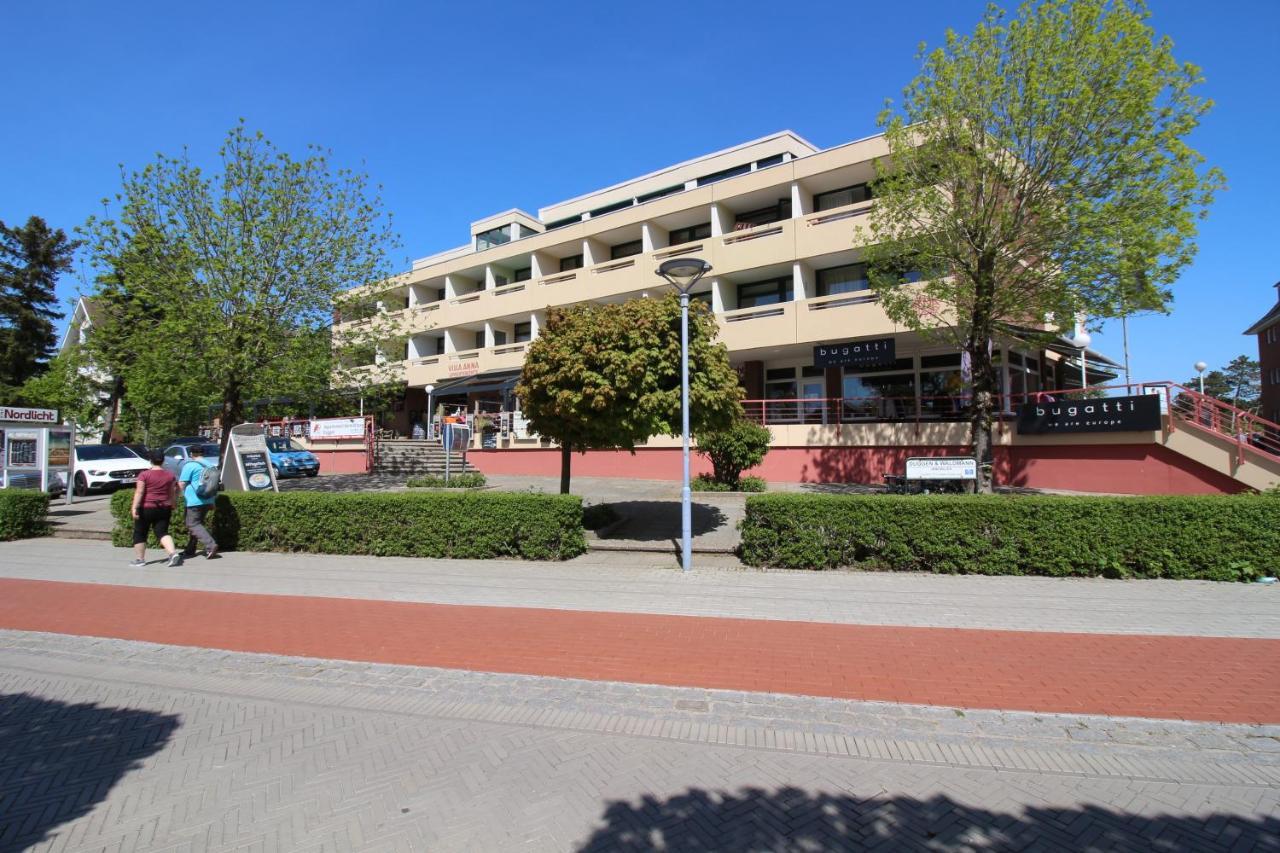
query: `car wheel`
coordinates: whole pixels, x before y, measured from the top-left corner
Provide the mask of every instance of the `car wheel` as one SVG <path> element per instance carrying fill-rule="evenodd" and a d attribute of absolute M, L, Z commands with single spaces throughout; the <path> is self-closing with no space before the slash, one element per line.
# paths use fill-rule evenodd
<path fill-rule="evenodd" d="M 86 496 L 89 492 L 87 481 L 83 474 L 76 474 L 73 491 L 75 496 Z"/>

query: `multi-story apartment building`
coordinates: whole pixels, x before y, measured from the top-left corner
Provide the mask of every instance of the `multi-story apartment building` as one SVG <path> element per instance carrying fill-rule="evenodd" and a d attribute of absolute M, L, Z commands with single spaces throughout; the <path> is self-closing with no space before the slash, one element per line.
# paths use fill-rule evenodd
<path fill-rule="evenodd" d="M 961 352 L 892 322 L 867 283 L 860 224 L 874 204 L 875 161 L 889 153 L 881 135 L 822 150 L 787 130 L 675 165 L 528 213 L 513 209 L 473 223 L 467 244 L 415 261 L 410 270 L 378 289 L 382 306 L 407 338 L 402 350 L 380 352 L 380 361 L 401 362 L 407 392 L 391 426 L 404 435 L 437 404 L 503 413 L 501 431 L 475 461 L 485 470 L 553 473 L 558 467 L 555 451 L 523 431 L 513 391 L 529 342 L 538 336 L 548 308 L 590 301 L 609 302 L 661 294 L 668 285 L 654 273 L 664 260 L 679 256 L 699 256 L 713 267 L 694 292 L 710 306 L 745 391 L 747 413 L 769 424 L 775 446 L 765 463 L 774 479 L 876 482 L 912 455 L 962 452 L 969 441 Z M 1047 389 L 1080 387 L 1082 352 L 1064 339 L 1044 346 L 1040 337 L 1012 327 L 993 345 L 1008 408 Z M 639 454 L 592 454 L 577 464 L 579 472 L 675 477 L 675 443 L 659 437 Z M 1153 434 L 1146 433 L 1126 466 L 1093 452 L 1098 474 L 1091 486 L 1119 491 L 1151 463 Z M 880 356 L 832 367 L 821 363 L 814 348 L 838 344 L 870 345 Z M 1037 462 L 1040 482 L 1062 486 L 1044 473 L 1057 470 L 1068 482 L 1082 470 L 1077 460 L 1057 450 L 1058 456 Z M 1085 359 L 1089 385 L 1111 380 L 1115 363 L 1089 349 Z M 1227 489 L 1227 482 L 1191 474 L 1180 490 Z M 1015 438 L 1005 429 L 999 438 L 1008 459 Z M 1006 474 L 1006 482 L 1030 483 L 1029 475 Z M 1045 446 L 1060 436 L 1028 441 Z"/>
<path fill-rule="evenodd" d="M 1260 413 L 1263 418 L 1275 423 L 1280 423 L 1280 281 L 1273 286 L 1277 289 L 1277 303 L 1269 312 L 1243 333 L 1247 335 L 1256 335 L 1258 340 L 1259 361 L 1261 366 L 1261 388 Z"/>

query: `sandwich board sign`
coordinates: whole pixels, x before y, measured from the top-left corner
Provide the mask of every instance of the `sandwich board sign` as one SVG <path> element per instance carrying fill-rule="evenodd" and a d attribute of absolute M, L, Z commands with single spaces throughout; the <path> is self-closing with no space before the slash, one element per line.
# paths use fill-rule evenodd
<path fill-rule="evenodd" d="M 225 457 L 222 462 L 221 476 L 224 488 L 231 491 L 279 491 L 272 467 L 264 429 L 261 425 L 245 423 L 233 427 L 230 432 L 230 438 Z"/>

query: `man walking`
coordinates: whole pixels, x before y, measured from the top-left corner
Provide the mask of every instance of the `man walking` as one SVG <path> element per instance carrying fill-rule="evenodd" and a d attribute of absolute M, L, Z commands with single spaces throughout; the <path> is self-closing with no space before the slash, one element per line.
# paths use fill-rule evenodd
<path fill-rule="evenodd" d="M 195 556 L 197 541 L 204 546 L 206 559 L 217 558 L 218 545 L 204 524 L 205 519 L 216 498 L 216 490 L 207 496 L 201 493 L 202 475 L 205 469 L 216 467 L 216 462 L 204 458 L 204 448 L 200 445 L 192 445 L 187 449 L 191 459 L 183 466 L 178 481 L 184 486 L 185 524 L 190 534 L 182 556 L 188 558 Z"/>

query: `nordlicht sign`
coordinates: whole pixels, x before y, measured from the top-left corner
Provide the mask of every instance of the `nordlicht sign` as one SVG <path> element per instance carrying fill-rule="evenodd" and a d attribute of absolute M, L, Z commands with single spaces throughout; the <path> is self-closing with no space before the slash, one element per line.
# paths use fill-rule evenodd
<path fill-rule="evenodd" d="M 58 424 L 57 410 L 4 406 L 0 406 L 0 421 L 5 421 L 31 423 L 45 423 Z"/>
<path fill-rule="evenodd" d="M 1154 395 L 1135 395 L 1119 397 L 1029 403 L 1021 406 L 1018 413 L 1017 434 L 1039 434 L 1099 432 L 1148 431 L 1161 429 L 1160 398 Z"/>
<path fill-rule="evenodd" d="M 894 337 L 882 338 L 814 346 L 813 366 L 818 368 L 850 366 L 857 367 L 890 366 L 896 362 L 896 347 Z"/>

